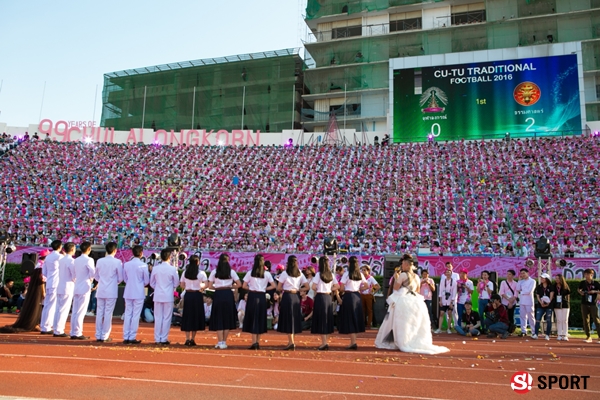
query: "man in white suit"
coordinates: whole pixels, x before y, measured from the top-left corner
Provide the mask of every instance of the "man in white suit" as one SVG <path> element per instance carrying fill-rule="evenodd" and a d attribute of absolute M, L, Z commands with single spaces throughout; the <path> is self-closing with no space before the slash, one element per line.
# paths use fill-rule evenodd
<path fill-rule="evenodd" d="M 58 240 L 54 240 L 51 244 L 53 252 L 47 256 L 42 267 L 42 274 L 46 283 L 46 295 L 44 299 L 44 306 L 42 312 L 40 327 L 41 334 L 53 334 L 53 325 L 56 311 L 57 297 L 59 262 L 62 257 L 60 253 L 62 249 L 62 241 Z"/>
<path fill-rule="evenodd" d="M 154 312 L 155 324 L 154 331 L 156 344 L 165 345 L 169 345 L 168 336 L 171 324 L 173 309 L 174 295 L 174 291 L 179 284 L 179 277 L 176 268 L 168 263 L 171 256 L 171 250 L 163 249 L 160 254 L 161 262 L 154 266 L 151 274 L 150 285 L 154 290 Z"/>
<path fill-rule="evenodd" d="M 66 323 L 72 302 L 75 281 L 74 260 L 73 256 L 75 253 L 75 243 L 69 242 L 64 245 L 63 250 L 65 254 L 59 261 L 59 277 L 57 289 L 57 309 L 55 316 L 53 327 L 53 337 L 68 337 L 68 335 L 64 332 Z"/>
<path fill-rule="evenodd" d="M 73 309 L 71 319 L 71 339 L 78 340 L 86 340 L 90 338 L 83 335 L 83 323 L 86 311 L 90 300 L 91 288 L 94 279 L 95 271 L 95 264 L 93 259 L 89 257 L 91 250 L 91 243 L 86 241 L 80 244 L 80 250 L 82 254 L 74 261 L 75 278 L 75 282 L 73 302 Z"/>
<path fill-rule="evenodd" d="M 122 262 L 114 257 L 117 251 L 117 243 L 110 242 L 105 245 L 106 251 L 106 256 L 98 260 L 95 273 L 95 278 L 98 283 L 97 295 L 96 328 L 96 342 L 111 342 L 110 334 L 112 329 L 112 317 L 118 294 L 118 286 L 123 280 L 123 271 Z"/>
<path fill-rule="evenodd" d="M 143 246 L 135 245 L 132 250 L 134 258 L 123 265 L 123 276 L 126 286 L 124 291 L 125 309 L 123 331 L 124 344 L 138 344 L 142 341 L 136 339 L 139 326 L 140 317 L 145 297 L 145 288 L 149 283 L 150 278 L 149 275 L 148 267 L 141 259 L 143 252 Z"/>

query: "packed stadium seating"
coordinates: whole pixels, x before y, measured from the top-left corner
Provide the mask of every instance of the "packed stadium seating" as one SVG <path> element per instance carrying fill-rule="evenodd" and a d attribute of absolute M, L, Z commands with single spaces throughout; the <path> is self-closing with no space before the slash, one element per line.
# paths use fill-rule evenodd
<path fill-rule="evenodd" d="M 0 193 L 1 229 L 10 232 L 21 244 L 45 244 L 54 237 L 77 242 L 86 239 L 98 243 L 113 239 L 125 247 L 137 242 L 149 247 L 162 247 L 170 233 L 177 230 L 187 248 L 238 251 L 288 252 L 320 252 L 325 238 L 335 237 L 341 249 L 356 253 L 384 253 L 422 250 L 446 254 L 532 254 L 535 241 L 543 232 L 549 237 L 553 254 L 573 253 L 583 255 L 600 254 L 600 228 L 598 179 L 600 138 L 587 136 L 471 142 L 441 142 L 383 146 L 333 147 L 212 147 L 123 145 L 72 143 L 28 140 L 0 157 L 2 173 Z"/>

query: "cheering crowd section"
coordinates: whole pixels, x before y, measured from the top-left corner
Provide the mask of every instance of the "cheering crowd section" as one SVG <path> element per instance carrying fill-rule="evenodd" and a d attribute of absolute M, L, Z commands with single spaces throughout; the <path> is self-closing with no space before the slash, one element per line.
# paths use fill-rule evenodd
<path fill-rule="evenodd" d="M 1 229 L 15 236 L 19 244 L 48 245 L 53 238 L 78 243 L 85 239 L 102 244 L 114 239 L 123 247 L 141 244 L 152 249 L 162 247 L 170 233 L 177 230 L 187 248 L 234 251 L 287 252 L 320 252 L 325 237 L 334 236 L 341 247 L 355 253 L 414 252 L 418 247 L 438 253 L 529 255 L 542 231 L 549 237 L 553 255 L 578 254 L 591 256 L 600 253 L 600 226 L 598 186 L 599 139 L 588 135 L 572 137 L 475 142 L 440 142 L 385 146 L 331 147 L 208 147 L 66 143 L 27 139 L 0 158 L 2 173 L 0 193 Z"/>

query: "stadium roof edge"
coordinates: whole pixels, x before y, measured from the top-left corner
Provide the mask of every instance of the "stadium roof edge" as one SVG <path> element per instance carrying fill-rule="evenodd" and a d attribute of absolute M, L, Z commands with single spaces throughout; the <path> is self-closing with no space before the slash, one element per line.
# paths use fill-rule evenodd
<path fill-rule="evenodd" d="M 300 55 L 301 47 L 278 50 L 229 56 L 176 62 L 167 64 L 137 68 L 105 73 L 104 76 L 110 78 L 114 78 L 158 72 L 209 65 L 262 59 L 266 58 L 281 57 L 293 55 Z"/>

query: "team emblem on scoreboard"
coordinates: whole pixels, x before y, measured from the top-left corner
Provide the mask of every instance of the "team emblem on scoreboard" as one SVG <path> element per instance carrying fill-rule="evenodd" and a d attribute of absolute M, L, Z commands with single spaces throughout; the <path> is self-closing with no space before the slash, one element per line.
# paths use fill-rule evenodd
<path fill-rule="evenodd" d="M 524 106 L 530 106 L 536 103 L 540 99 L 541 95 L 541 91 L 538 85 L 532 82 L 526 81 L 518 84 L 514 90 L 513 95 L 514 98 L 517 103 Z"/>
<path fill-rule="evenodd" d="M 421 109 L 423 113 L 440 113 L 445 111 L 445 107 L 448 103 L 448 99 L 446 93 L 438 87 L 430 87 L 423 92 L 420 98 L 420 105 L 425 108 Z"/>

